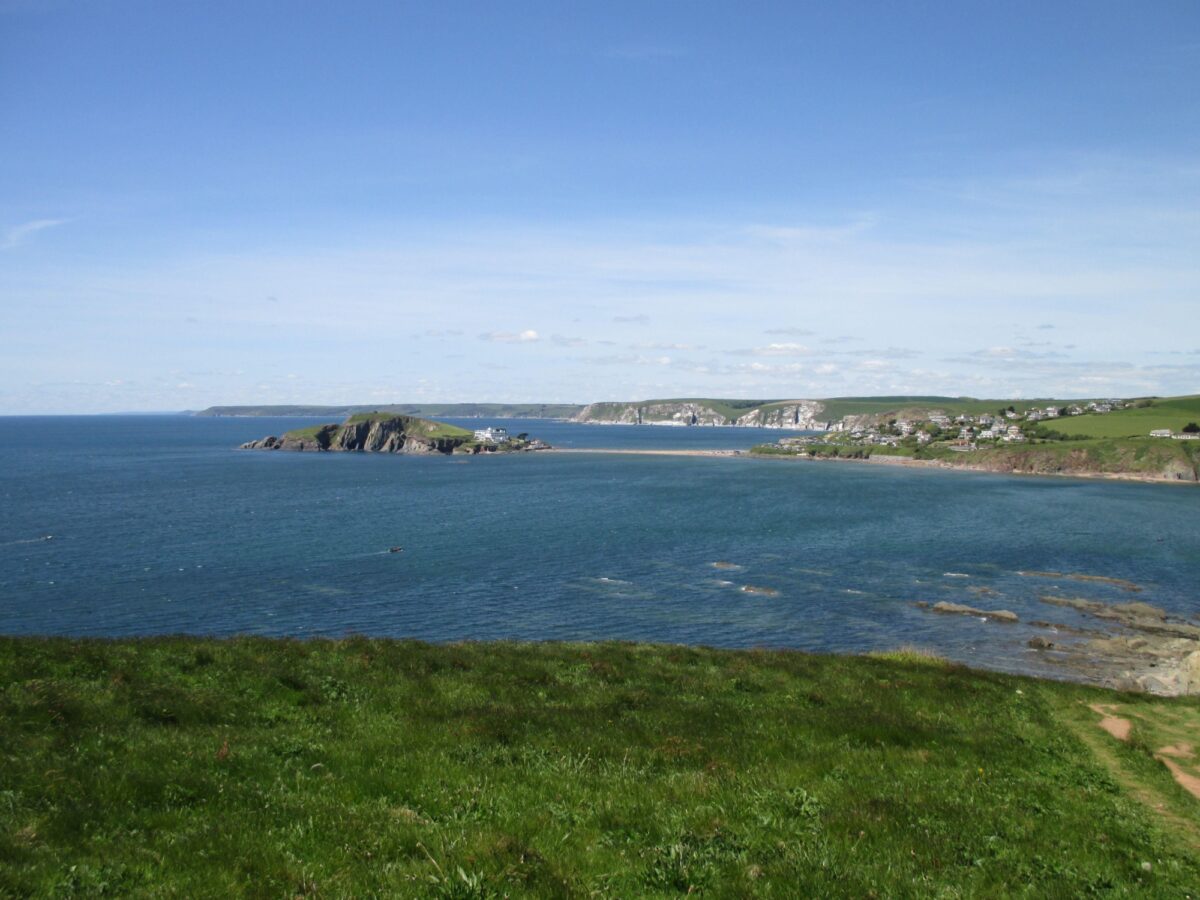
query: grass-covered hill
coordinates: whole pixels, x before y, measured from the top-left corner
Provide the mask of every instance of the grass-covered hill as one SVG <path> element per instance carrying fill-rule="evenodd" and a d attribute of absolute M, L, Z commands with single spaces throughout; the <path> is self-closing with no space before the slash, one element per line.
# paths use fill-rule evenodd
<path fill-rule="evenodd" d="M 1062 420 L 1057 425 L 1058 430 L 1074 436 L 1101 438 L 1113 438 L 1148 435 L 1152 430 L 1167 429 L 1180 433 L 1190 422 L 1200 424 L 1200 395 L 1147 400 L 1146 404 L 1113 411 L 1106 414 L 1077 416 Z"/>
<path fill-rule="evenodd" d="M 114 641 L 0 638 L 0 896 L 583 897 L 969 897 L 1194 896 L 1200 881 L 1200 803 L 1175 783 L 1154 753 L 1200 726 L 1200 702 L 1158 699 L 968 670 L 912 654 L 873 658 L 618 644 L 476 644 L 441 646 L 358 638 L 336 641 L 158 639 Z M 1124 744 L 1098 728 L 1102 715 L 1124 717 L 1134 728 Z"/>
<path fill-rule="evenodd" d="M 674 398 L 643 400 L 631 402 L 608 401 L 590 404 L 576 414 L 577 421 L 600 422 L 634 421 L 640 417 L 643 422 L 677 421 L 694 415 L 698 424 L 714 424 L 731 425 L 758 412 L 755 421 L 777 421 L 773 413 L 803 405 L 805 420 L 834 423 L 850 416 L 870 416 L 897 415 L 915 417 L 937 411 L 948 415 L 994 413 L 1011 405 L 1019 412 L 1051 405 L 1062 406 L 1074 401 L 1048 399 L 1004 400 L 921 395 L 917 396 L 845 397 L 814 400 L 778 400 L 699 398 Z"/>
<path fill-rule="evenodd" d="M 920 458 L 939 460 L 952 465 L 991 471 L 1036 474 L 1095 475 L 1117 475 L 1159 480 L 1193 482 L 1200 480 L 1200 442 L 1186 442 L 1146 437 L 1142 438 L 1096 438 L 999 446 L 966 454 L 936 448 L 920 452 Z"/>

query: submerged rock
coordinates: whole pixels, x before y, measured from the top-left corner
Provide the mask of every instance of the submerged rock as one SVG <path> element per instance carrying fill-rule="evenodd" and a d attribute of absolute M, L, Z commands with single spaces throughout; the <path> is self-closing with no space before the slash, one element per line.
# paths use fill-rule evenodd
<path fill-rule="evenodd" d="M 739 589 L 744 593 L 756 594 L 773 597 L 778 596 L 780 592 L 776 589 L 767 587 L 752 585 L 744 585 Z"/>
<path fill-rule="evenodd" d="M 1014 623 L 1019 621 L 1019 617 L 1014 612 L 1007 610 L 984 610 L 961 604 L 944 601 L 939 601 L 931 607 L 933 611 L 941 613 L 968 615 L 982 617 L 1001 622 Z"/>

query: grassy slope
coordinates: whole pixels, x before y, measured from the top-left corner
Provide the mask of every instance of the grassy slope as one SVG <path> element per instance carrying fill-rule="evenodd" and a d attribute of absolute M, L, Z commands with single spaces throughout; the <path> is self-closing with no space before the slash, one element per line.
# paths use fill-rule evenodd
<path fill-rule="evenodd" d="M 1158 476 L 1167 472 L 1191 471 L 1194 478 L 1200 477 L 1200 443 L 1147 438 L 1123 439 L 1083 439 L 1057 442 L 987 445 L 970 453 L 956 452 L 948 447 L 933 445 L 914 450 L 911 446 L 896 447 L 850 444 L 833 444 L 806 448 L 811 455 L 856 458 L 875 456 L 907 456 L 969 468 L 989 468 L 996 471 L 1009 471 L 1074 474 L 1120 474 Z M 751 453 L 762 456 L 794 456 L 796 451 L 766 444 L 752 448 Z"/>
<path fill-rule="evenodd" d="M 873 398 L 835 398 L 822 401 L 825 405 L 825 415 L 835 421 L 847 415 L 878 414 L 907 410 L 911 415 L 918 411 L 940 410 L 947 415 L 977 415 L 986 413 L 995 414 L 998 410 L 1012 405 L 1019 411 L 1051 405 L 1059 406 L 1068 405 L 1068 401 L 1048 399 L 1014 400 L 996 400 L 961 397 L 957 398 L 926 396 L 897 396 Z"/>
<path fill-rule="evenodd" d="M 1147 436 L 1151 430 L 1165 428 L 1179 431 L 1190 422 L 1200 423 L 1200 396 L 1170 398 L 1154 401 L 1152 406 L 1119 410 L 1107 414 L 1080 416 L 1059 420 L 1050 426 L 1066 434 L 1090 437 L 1110 437 Z"/>
<path fill-rule="evenodd" d="M 372 411 L 371 412 L 357 413 L 347 418 L 343 425 L 352 425 L 379 420 L 401 419 L 405 421 L 405 429 L 407 433 L 431 438 L 472 438 L 473 432 L 450 424 L 384 412 Z M 285 436 L 294 439 L 315 439 L 316 434 L 328 425 L 314 425 L 288 431 Z"/>
<path fill-rule="evenodd" d="M 360 424 L 364 422 L 385 421 L 398 418 L 405 421 L 405 430 L 409 433 L 432 438 L 469 438 L 473 436 L 472 431 L 446 423 L 408 416 L 399 416 L 389 412 L 372 411 L 351 415 L 344 424 Z"/>
<path fill-rule="evenodd" d="M 1174 823 L 1195 815 L 1195 802 L 1133 746 L 1102 761 L 1082 703 L 1122 699 L 1120 695 L 915 661 L 627 645 L 485 644 L 440 647 L 364 639 L 329 642 L 215 641 L 164 638 L 132 643 L 0 638 L 0 895 L 329 896 L 728 896 L 1081 896 L 1105 893 L 1180 896 L 1200 883 L 1198 846 Z M 1141 699 L 1138 709 L 1196 712 L 1198 702 Z"/>
<path fill-rule="evenodd" d="M 1088 439 L 1030 444 L 1004 445 L 968 453 L 958 453 L 945 449 L 921 452 L 925 458 L 935 457 L 963 464 L 978 464 L 982 462 L 1002 460 L 1021 466 L 1047 468 L 1058 466 L 1096 472 L 1137 474 L 1153 474 L 1174 465 L 1189 467 L 1194 471 L 1200 459 L 1200 448 L 1190 443 L 1150 438 L 1140 439 L 1119 439 Z"/>

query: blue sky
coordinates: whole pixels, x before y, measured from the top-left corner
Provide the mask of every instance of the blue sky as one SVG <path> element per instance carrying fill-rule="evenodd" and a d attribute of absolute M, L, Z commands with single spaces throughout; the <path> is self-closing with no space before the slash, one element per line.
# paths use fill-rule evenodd
<path fill-rule="evenodd" d="M 1200 393 L 1200 4 L 1180 3 L 265 3 L 0 0 L 0 413 L 184 409 L 219 403 L 585 400 L 694 395 L 786 398 L 888 393 L 1081 396 Z"/>

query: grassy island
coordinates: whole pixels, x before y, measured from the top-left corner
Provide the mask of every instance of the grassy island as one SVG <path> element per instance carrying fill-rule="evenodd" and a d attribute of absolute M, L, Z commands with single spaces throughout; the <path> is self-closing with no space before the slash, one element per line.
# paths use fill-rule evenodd
<path fill-rule="evenodd" d="M 342 424 L 323 424 L 304 427 L 286 432 L 280 437 L 270 436 L 243 444 L 241 449 L 310 451 L 315 452 L 360 452 L 469 454 L 523 451 L 548 448 L 545 444 L 524 434 L 509 438 L 503 429 L 468 430 L 448 423 L 385 412 L 373 411 L 350 415 Z"/>
<path fill-rule="evenodd" d="M 1200 885 L 1200 803 L 1173 780 L 1154 750 L 1200 723 L 1200 704 L 973 671 L 908 652 L 875 658 L 620 644 L 475 644 L 440 646 L 359 638 L 336 641 L 157 639 L 109 641 L 0 638 L 0 896 L 325 896 L 537 897 L 802 896 L 907 897 L 1145 895 L 1183 897 Z M 1102 714 L 1134 723 L 1124 742 L 1100 729 Z"/>

